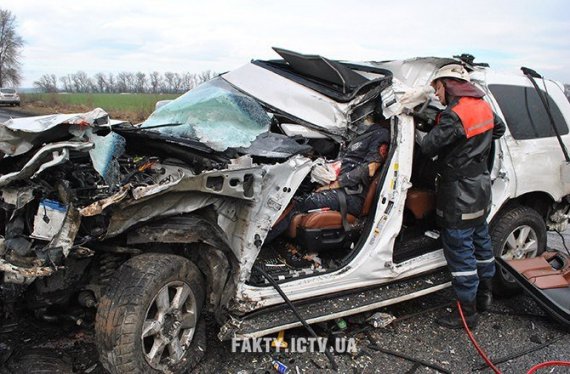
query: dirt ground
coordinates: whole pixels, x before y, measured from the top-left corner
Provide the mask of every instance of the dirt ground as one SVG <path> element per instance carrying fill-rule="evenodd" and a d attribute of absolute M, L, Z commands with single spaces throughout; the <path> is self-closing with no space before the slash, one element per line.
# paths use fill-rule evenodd
<path fill-rule="evenodd" d="M 432 320 L 445 311 L 445 305 L 451 294 L 448 290 L 381 310 L 398 318 L 385 328 L 375 328 L 366 322 L 368 313 L 345 319 L 348 326 L 343 336 L 355 338 L 357 354 L 334 354 L 339 373 L 463 373 L 477 371 L 490 373 L 462 330 L 447 330 L 436 325 Z M 15 321 L 5 321 L 0 328 L 0 373 L 107 373 L 98 362 L 92 323 L 89 316 L 82 320 L 62 319 L 50 322 L 38 320 L 24 313 Z M 522 294 L 511 298 L 496 300 L 491 311 L 483 314 L 474 334 L 479 343 L 503 373 L 524 373 L 536 363 L 553 360 L 570 360 L 570 333 L 549 318 L 527 295 Z M 274 355 L 267 353 L 231 353 L 231 342 L 220 342 L 216 336 L 216 326 L 211 317 L 207 316 L 207 349 L 205 357 L 193 372 L 198 373 L 274 373 L 271 364 Z M 294 373 L 333 373 L 327 358 L 322 353 L 282 353 L 278 358 Z M 309 337 L 308 333 L 302 329 L 286 331 L 285 340 L 289 341 L 294 337 Z M 321 336 L 328 336 L 330 324 L 315 325 L 315 331 Z M 570 373 L 570 368 L 545 368 L 541 373 Z"/>

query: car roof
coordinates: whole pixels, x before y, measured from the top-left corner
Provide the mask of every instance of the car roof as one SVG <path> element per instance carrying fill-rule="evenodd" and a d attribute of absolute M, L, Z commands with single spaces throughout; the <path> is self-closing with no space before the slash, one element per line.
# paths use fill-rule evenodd
<path fill-rule="evenodd" d="M 391 84 L 392 74 L 389 70 L 371 65 L 358 65 L 330 59 L 317 55 L 307 55 L 275 47 L 273 49 L 284 59 L 280 60 L 255 60 L 251 63 L 264 68 L 331 98 L 338 102 L 348 102 L 358 95 L 364 93 L 368 90 L 379 85 L 385 87 Z M 367 76 L 359 73 L 362 69 L 371 74 Z"/>

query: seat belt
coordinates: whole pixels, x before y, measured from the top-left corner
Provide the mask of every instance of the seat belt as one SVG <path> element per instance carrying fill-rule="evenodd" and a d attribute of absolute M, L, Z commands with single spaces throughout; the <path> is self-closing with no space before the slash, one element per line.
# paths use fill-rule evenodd
<path fill-rule="evenodd" d="M 347 220 L 347 207 L 346 196 L 345 191 L 341 188 L 340 188 L 335 191 L 337 191 L 337 195 L 340 207 L 340 211 L 342 220 L 342 225 L 345 231 L 345 232 L 349 232 L 351 229 L 351 227 Z"/>

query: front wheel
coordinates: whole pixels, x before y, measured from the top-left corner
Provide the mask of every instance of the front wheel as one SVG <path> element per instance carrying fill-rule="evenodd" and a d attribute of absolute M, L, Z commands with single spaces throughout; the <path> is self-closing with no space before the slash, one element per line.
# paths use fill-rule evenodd
<path fill-rule="evenodd" d="M 500 214 L 492 224 L 490 233 L 495 256 L 500 257 L 506 260 L 530 258 L 538 256 L 545 250 L 547 237 L 545 222 L 541 215 L 534 209 L 524 206 L 518 206 L 509 208 Z M 521 290 L 514 278 L 507 272 L 498 268 L 494 278 L 493 284 L 495 293 L 499 295 L 511 295 L 516 293 Z"/>
<path fill-rule="evenodd" d="M 99 302 L 95 325 L 96 341 L 101 361 L 104 367 L 112 373 L 153 373 L 166 372 L 181 373 L 192 369 L 205 353 L 205 338 L 204 323 L 198 323 L 205 295 L 205 285 L 203 277 L 198 268 L 191 262 L 183 257 L 167 254 L 144 254 L 133 258 L 123 264 L 114 274 L 108 290 Z"/>

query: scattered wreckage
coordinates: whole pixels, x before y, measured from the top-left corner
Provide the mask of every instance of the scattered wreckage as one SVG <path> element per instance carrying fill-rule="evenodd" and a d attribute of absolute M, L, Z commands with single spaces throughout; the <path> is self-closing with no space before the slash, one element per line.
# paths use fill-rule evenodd
<path fill-rule="evenodd" d="M 283 300 L 301 301 L 295 308 L 309 324 L 371 310 L 447 288 L 450 282 L 435 225 L 433 161 L 421 156 L 414 140 L 423 133 L 414 126 L 438 110 L 438 104 L 424 87 L 438 68 L 449 63 L 464 63 L 474 82 L 488 93 L 487 99 L 508 124 L 509 134 L 495 143 L 490 166 L 493 182 L 492 237 L 497 256 L 509 261 L 536 257 L 546 249 L 546 229 L 562 230 L 568 223 L 570 180 L 565 152 L 570 114 L 570 106 L 557 82 L 542 80 L 547 90 L 535 89 L 533 76 L 502 76 L 470 59 L 422 58 L 401 61 L 348 63 L 276 49 L 282 60 L 256 61 L 212 79 L 175 100 L 160 106 L 144 123 L 137 125 L 111 120 L 101 108 L 85 114 L 44 116 L 10 120 L 0 125 L 0 186 L 3 208 L 0 248 L 0 312 L 12 314 L 24 294 L 27 306 L 41 316 L 55 307 L 74 304 L 97 309 L 96 340 L 102 363 L 111 372 L 181 372 L 195 366 L 206 346 L 202 311 L 213 312 L 221 326 L 220 339 L 257 337 L 302 324 Z M 364 119 L 376 109 L 382 111 L 392 139 L 388 157 L 368 193 L 365 211 L 345 226 L 340 212 L 320 211 L 298 216 L 285 238 L 265 244 L 266 235 L 293 199 L 314 189 L 309 172 L 317 159 L 335 160 L 345 143 L 361 134 Z M 320 260 L 302 268 L 292 268 L 280 260 L 279 251 L 292 244 Z M 518 288 L 512 274 L 504 270 L 497 272 L 497 289 L 505 294 Z M 540 106 L 545 96 L 550 105 Z"/>

